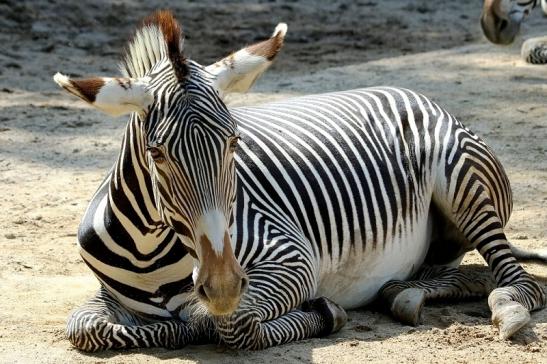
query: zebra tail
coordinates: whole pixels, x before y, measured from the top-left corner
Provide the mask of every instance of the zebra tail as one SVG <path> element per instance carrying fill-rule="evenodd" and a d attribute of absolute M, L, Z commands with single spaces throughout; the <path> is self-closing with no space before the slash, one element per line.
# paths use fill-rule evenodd
<path fill-rule="evenodd" d="M 515 257 L 518 261 L 540 263 L 538 264 L 547 265 L 547 249 L 535 250 L 527 250 L 516 246 L 511 243 L 509 243 L 511 251 Z"/>

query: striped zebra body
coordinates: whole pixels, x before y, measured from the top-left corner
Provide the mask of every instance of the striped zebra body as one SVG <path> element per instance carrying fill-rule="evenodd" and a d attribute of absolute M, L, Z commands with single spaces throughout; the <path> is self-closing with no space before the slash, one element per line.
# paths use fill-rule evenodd
<path fill-rule="evenodd" d="M 327 335 L 340 329 L 346 322 L 345 308 L 356 308 L 378 298 L 402 322 L 417 324 L 425 299 L 486 296 L 493 287 L 489 280 L 470 277 L 455 269 L 466 252 L 477 248 L 490 267 L 498 287 L 489 295 L 489 303 L 503 338 L 509 337 L 529 320 L 528 312 L 545 306 L 545 295 L 538 283 L 517 264 L 515 257 L 547 261 L 543 255 L 533 255 L 509 245 L 503 231 L 512 209 L 511 191 L 505 172 L 488 147 L 452 116 L 424 96 L 408 90 L 383 87 L 307 96 L 261 106 L 226 109 L 220 98 L 224 93 L 248 88 L 276 55 L 285 30 L 278 27 L 270 40 L 250 46 L 207 68 L 183 59 L 176 49 L 178 27 L 170 14 L 160 13 L 151 28 L 145 28 L 131 45 L 126 66 L 127 79 L 70 79 L 58 74 L 54 78 L 62 87 L 93 105 L 114 114 L 133 112 L 126 129 L 118 160 L 91 201 L 81 224 L 78 236 L 81 255 L 102 284 L 97 296 L 71 314 L 66 331 L 70 340 L 78 349 L 93 351 L 114 348 L 165 346 L 173 349 L 190 343 L 220 341 L 234 348 L 259 349 L 309 337 Z M 156 34 L 163 34 L 166 43 L 156 44 Z M 134 55 L 145 48 L 147 57 Z"/>
<path fill-rule="evenodd" d="M 493 188 L 503 191 L 497 204 L 506 221 L 511 209 L 511 193 L 505 176 L 486 146 L 449 114 L 423 96 L 408 90 L 389 88 L 374 88 L 305 97 L 258 107 L 234 108 L 230 110 L 239 125 L 242 138 L 237 159 L 239 185 L 234 219 L 235 253 L 243 267 L 249 269 L 262 261 L 283 262 L 288 254 L 297 256 L 305 270 L 300 285 L 305 288 L 301 296 L 294 298 L 295 305 L 318 295 L 333 298 L 345 308 L 359 307 L 373 299 L 383 284 L 392 279 L 407 280 L 422 266 L 431 241 L 433 217 L 430 208 L 436 188 L 443 189 L 459 176 L 446 175 L 454 163 L 460 163 L 457 139 L 470 142 L 483 153 L 479 158 L 491 158 L 494 168 L 489 174 L 502 177 Z M 138 159 L 138 152 L 123 146 L 120 158 L 109 181 L 100 188 L 82 222 L 79 238 L 82 256 L 107 290 L 134 311 L 153 317 L 187 317 L 181 309 L 187 304 L 192 284 L 193 261 L 172 229 L 155 230 L 155 210 L 145 207 L 153 201 L 151 186 L 139 185 L 137 176 L 146 174 L 142 163 L 127 162 Z M 138 119 L 133 119 L 128 126 L 123 145 L 138 145 L 140 141 L 128 139 L 138 137 Z M 344 282 L 340 277 L 352 277 Z"/>
<path fill-rule="evenodd" d="M 428 246 L 428 214 L 433 184 L 405 186 L 408 177 L 417 183 L 418 165 L 410 166 L 408 162 L 416 152 L 407 148 L 412 141 L 396 140 L 391 133 L 401 134 L 399 127 L 419 128 L 374 119 L 384 112 L 394 115 L 400 110 L 386 109 L 377 102 L 417 102 L 407 97 L 417 98 L 429 108 L 434 107 L 429 100 L 408 91 L 392 89 L 371 89 L 343 93 L 322 95 L 259 107 L 230 109 L 239 125 L 242 137 L 237 159 L 239 183 L 234 222 L 235 251 L 244 268 L 252 266 L 263 260 L 274 261 L 277 255 L 283 260 L 288 252 L 306 258 L 306 282 L 315 282 L 297 302 L 324 291 L 328 281 L 334 278 L 334 286 L 341 287 L 336 273 L 350 260 L 366 261 L 367 256 L 393 262 L 386 250 L 400 245 L 420 255 L 411 265 L 420 266 Z M 126 306 L 148 316 L 175 317 L 188 300 L 188 292 L 192 287 L 193 261 L 171 229 L 155 230 L 155 211 L 145 207 L 153 198 L 150 185 L 140 184 L 137 176 L 146 174 L 145 163 L 128 162 L 138 159 L 139 152 L 123 146 L 138 145 L 138 120 L 134 118 L 128 125 L 118 164 L 94 197 L 82 222 L 79 238 L 82 257 L 99 278 L 104 287 Z M 386 280 L 375 281 L 370 288 L 372 294 L 359 300 L 370 300 Z M 438 158 L 421 155 L 429 160 L 425 169 L 432 172 L 431 164 Z M 390 277 L 404 279 L 411 274 L 410 270 Z M 392 192 L 405 197 L 401 200 L 390 198 Z M 289 235 L 294 242 L 288 247 L 283 246 Z M 447 122 L 457 123 L 442 112 Z M 378 211 L 377 215 L 367 215 L 366 211 Z M 407 264 L 390 264 L 397 269 Z M 397 159 L 390 160 L 385 157 L 390 153 Z M 409 166 L 407 171 L 400 169 L 402 165 Z M 347 113 L 338 112 L 342 106 Z"/>
<path fill-rule="evenodd" d="M 239 123 L 243 137 L 238 157 L 238 170 L 240 189 L 236 211 L 236 232 L 243 251 L 238 258 L 246 265 L 254 259 L 267 260 L 298 251 L 308 268 L 301 283 L 310 296 L 298 297 L 295 301 L 320 296 L 332 298 L 344 308 L 356 308 L 372 300 L 386 281 L 393 279 L 407 279 L 421 267 L 430 244 L 433 217 L 430 208 L 435 188 L 449 183 L 437 172 L 444 164 L 448 151 L 456 145 L 452 133 L 458 130 L 468 137 L 475 138 L 452 117 L 426 98 L 411 91 L 391 88 L 375 88 L 305 97 L 255 108 L 231 109 L 232 113 Z M 255 236 L 266 245 L 265 252 L 258 247 Z"/>

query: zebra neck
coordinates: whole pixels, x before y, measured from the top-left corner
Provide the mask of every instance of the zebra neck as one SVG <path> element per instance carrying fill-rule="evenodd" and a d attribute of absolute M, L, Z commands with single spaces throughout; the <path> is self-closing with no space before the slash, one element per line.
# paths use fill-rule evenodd
<path fill-rule="evenodd" d="M 135 245 L 136 249 L 141 253 L 146 254 L 152 252 L 167 239 L 173 239 L 173 231 L 161 221 L 160 215 L 156 207 L 149 170 L 145 157 L 145 140 L 140 121 L 134 117 L 129 121 L 123 140 L 121 150 L 113 171 L 108 190 L 107 202 L 108 208 L 106 213 L 110 215 L 110 221 L 119 223 L 120 228 L 128 232 Z"/>

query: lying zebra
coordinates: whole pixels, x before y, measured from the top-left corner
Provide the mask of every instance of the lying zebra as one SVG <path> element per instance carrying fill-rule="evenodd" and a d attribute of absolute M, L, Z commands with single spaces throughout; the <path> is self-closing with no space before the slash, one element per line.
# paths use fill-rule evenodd
<path fill-rule="evenodd" d="M 489 280 L 465 275 L 456 268 L 466 252 L 477 248 L 489 265 L 499 288 L 491 291 L 488 302 L 502 338 L 508 338 L 529 321 L 529 312 L 545 306 L 545 295 L 540 285 L 518 264 L 514 256 L 533 257 L 524 251 L 513 251 L 503 231 L 512 209 L 511 191 L 504 170 L 489 148 L 460 122 L 426 97 L 411 91 L 394 88 L 372 88 L 296 98 L 263 106 L 227 108 L 221 99 L 230 92 L 247 90 L 269 65 L 282 46 L 287 26 L 280 24 L 271 38 L 243 49 L 206 68 L 183 57 L 180 27 L 169 12 L 158 12 L 147 19 L 131 41 L 121 67 L 125 77 L 74 79 L 58 74 L 53 78 L 62 88 L 112 116 L 131 113 L 117 161 L 91 201 L 80 226 L 78 237 L 81 256 L 102 284 L 98 294 L 68 317 L 67 337 L 79 350 L 92 351 L 116 348 L 164 346 L 175 349 L 190 343 L 220 341 L 233 348 L 259 349 L 309 337 L 322 336 L 338 331 L 346 322 L 345 309 L 360 307 L 379 297 L 400 321 L 417 324 L 424 300 L 486 296 L 491 289 Z"/>
<path fill-rule="evenodd" d="M 514 40 L 520 29 L 521 23 L 538 4 L 539 0 L 484 0 L 483 9 L 481 16 L 481 25 L 484 35 L 492 42 L 496 44 L 511 44 Z M 534 64 L 543 64 L 547 63 L 547 37 L 537 37 L 526 40 L 523 44 L 521 50 L 521 55 L 526 62 Z M 545 15 L 547 15 L 547 0 L 541 0 L 541 6 Z"/>

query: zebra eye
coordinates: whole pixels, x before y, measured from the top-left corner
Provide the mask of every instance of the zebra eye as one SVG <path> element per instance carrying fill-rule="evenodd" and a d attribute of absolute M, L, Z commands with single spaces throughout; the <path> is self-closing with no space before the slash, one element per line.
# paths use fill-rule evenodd
<path fill-rule="evenodd" d="M 234 136 L 230 141 L 229 147 L 231 152 L 235 152 L 236 149 L 240 138 L 239 136 Z"/>
<path fill-rule="evenodd" d="M 150 154 L 150 155 L 155 162 L 160 163 L 164 162 L 165 160 L 165 158 L 163 152 L 157 147 L 148 147 L 147 149 Z"/>

